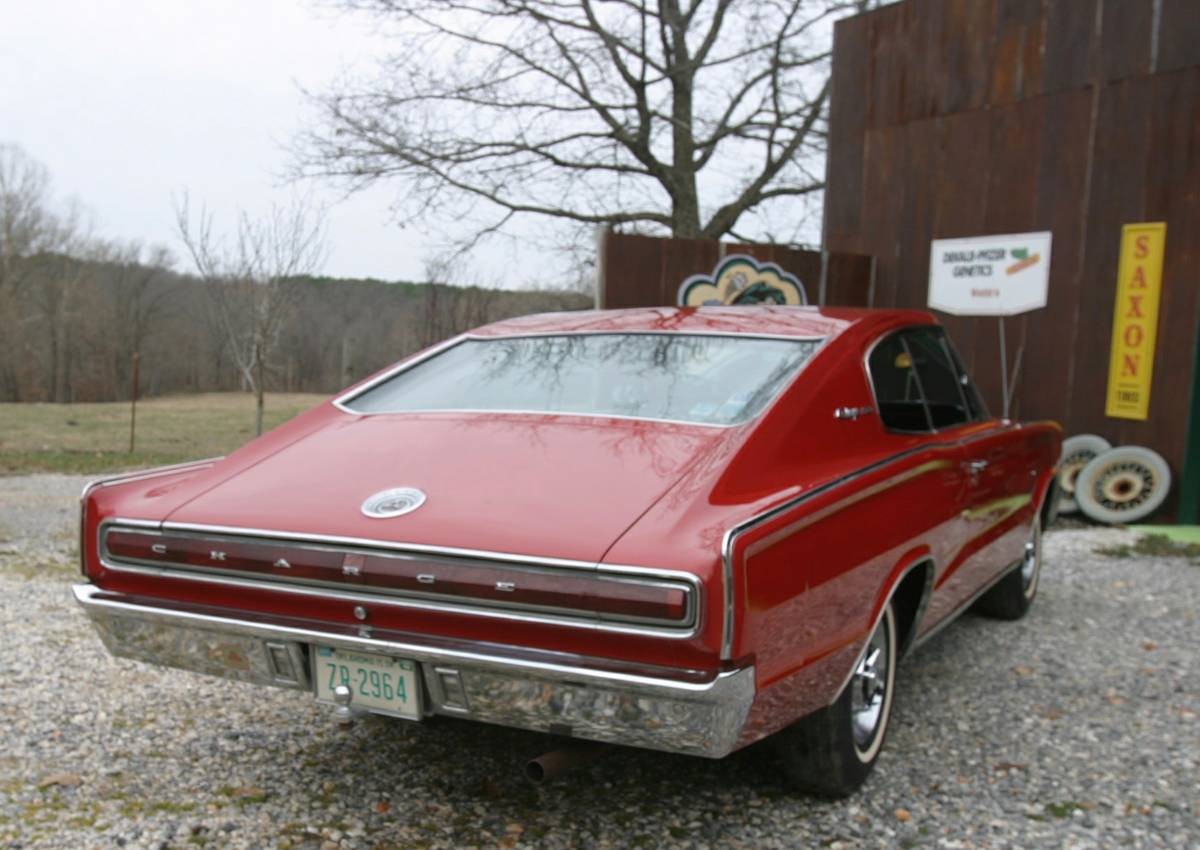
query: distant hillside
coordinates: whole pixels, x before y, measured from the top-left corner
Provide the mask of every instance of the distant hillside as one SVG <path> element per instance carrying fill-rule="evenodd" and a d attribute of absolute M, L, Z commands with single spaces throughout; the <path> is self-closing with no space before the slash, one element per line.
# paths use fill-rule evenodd
<path fill-rule="evenodd" d="M 141 394 L 156 395 L 241 389 L 243 383 L 230 352 L 221 312 L 214 309 L 213 287 L 192 276 L 149 265 L 89 262 L 45 255 L 17 260 L 26 267 L 8 277 L 19 282 L 0 291 L 0 401 L 109 401 L 129 398 L 133 352 L 140 352 Z M 590 308 L 592 299 L 576 293 L 496 290 L 472 287 L 314 277 L 288 281 L 288 300 L 269 356 L 267 390 L 330 393 L 429 344 L 489 321 L 538 312 Z"/>

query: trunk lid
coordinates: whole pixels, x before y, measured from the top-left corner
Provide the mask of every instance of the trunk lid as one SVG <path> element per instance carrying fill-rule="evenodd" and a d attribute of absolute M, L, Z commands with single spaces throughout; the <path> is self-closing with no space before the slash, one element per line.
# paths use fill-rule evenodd
<path fill-rule="evenodd" d="M 417 414 L 354 416 L 337 412 L 326 425 L 226 479 L 171 511 L 168 522 L 336 536 L 597 562 L 618 537 L 692 466 L 737 430 L 672 423 L 568 416 L 495 414 Z M 411 513 L 382 520 L 363 515 L 361 507 L 367 498 L 385 489 L 415 487 L 427 494 L 424 504 Z"/>

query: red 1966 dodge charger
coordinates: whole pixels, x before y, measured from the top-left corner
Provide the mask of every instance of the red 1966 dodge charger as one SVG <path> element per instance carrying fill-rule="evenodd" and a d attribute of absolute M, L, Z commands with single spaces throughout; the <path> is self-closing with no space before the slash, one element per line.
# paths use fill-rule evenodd
<path fill-rule="evenodd" d="M 940 327 L 927 312 L 775 307 L 594 311 L 535 316 L 492 324 L 417 354 L 223 458 L 95 482 L 82 495 L 82 554 L 86 580 L 73 590 L 113 654 L 254 683 L 311 691 L 322 702 L 413 719 L 442 714 L 603 741 L 717 758 L 773 734 L 785 769 L 799 787 L 821 794 L 844 795 L 863 782 L 879 752 L 891 711 L 897 660 L 971 604 L 1005 620 L 1023 616 L 1038 589 L 1041 527 L 1051 519 L 1061 429 L 1053 423 L 1020 424 L 990 417 Z"/>

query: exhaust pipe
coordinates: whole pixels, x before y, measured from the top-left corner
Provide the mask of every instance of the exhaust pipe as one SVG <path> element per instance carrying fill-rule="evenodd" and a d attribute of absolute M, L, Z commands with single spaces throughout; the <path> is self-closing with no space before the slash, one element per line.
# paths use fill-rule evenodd
<path fill-rule="evenodd" d="M 550 751 L 528 761 L 524 767 L 524 775 L 532 784 L 540 784 L 565 772 L 596 760 L 611 751 L 611 746 L 600 744 L 581 744 L 576 746 Z"/>

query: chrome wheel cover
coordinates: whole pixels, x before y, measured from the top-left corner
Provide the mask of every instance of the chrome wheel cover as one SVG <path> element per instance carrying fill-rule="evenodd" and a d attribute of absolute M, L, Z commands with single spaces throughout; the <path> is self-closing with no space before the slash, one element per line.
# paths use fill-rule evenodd
<path fill-rule="evenodd" d="M 884 714 L 889 698 L 891 651 L 889 644 L 891 639 L 890 617 L 885 615 L 876 628 L 851 679 L 851 719 L 854 744 L 860 755 L 868 752 L 874 748 L 885 718 Z"/>
<path fill-rule="evenodd" d="M 1034 523 L 1029 540 L 1025 545 L 1020 568 L 1023 592 L 1026 598 L 1032 598 L 1036 591 L 1040 572 L 1041 556 L 1041 536 L 1040 517 L 1034 519 Z"/>

